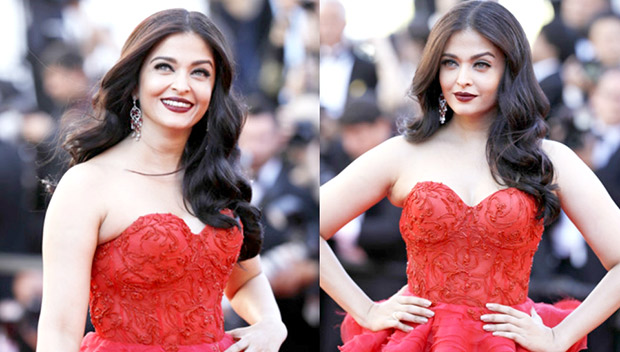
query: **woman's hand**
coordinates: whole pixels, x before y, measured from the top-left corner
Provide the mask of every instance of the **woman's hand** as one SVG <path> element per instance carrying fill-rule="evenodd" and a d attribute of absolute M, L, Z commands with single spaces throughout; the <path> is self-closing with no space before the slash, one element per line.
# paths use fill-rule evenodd
<path fill-rule="evenodd" d="M 542 320 L 533 307 L 530 315 L 515 309 L 511 307 L 498 304 L 488 303 L 487 307 L 489 310 L 497 312 L 502 314 L 486 314 L 481 316 L 481 320 L 487 323 L 492 323 L 483 326 L 484 330 L 491 332 L 496 336 L 501 336 L 513 340 L 523 347 L 533 352 L 542 351 L 546 352 L 561 351 L 566 351 L 568 347 L 563 347 L 553 329 L 544 325 Z"/>
<path fill-rule="evenodd" d="M 277 352 L 288 334 L 285 326 L 280 320 L 263 320 L 248 327 L 238 328 L 227 332 L 237 341 L 232 345 L 223 352 L 238 352 L 242 351 L 249 352 Z"/>
<path fill-rule="evenodd" d="M 414 328 L 405 323 L 408 322 L 422 324 L 426 323 L 430 317 L 434 316 L 434 312 L 426 308 L 431 305 L 431 302 L 425 299 L 417 297 L 403 295 L 408 286 L 404 286 L 400 291 L 385 301 L 378 303 L 374 303 L 369 310 L 367 315 L 365 327 L 373 331 L 377 331 L 389 328 L 396 328 L 408 333 Z"/>

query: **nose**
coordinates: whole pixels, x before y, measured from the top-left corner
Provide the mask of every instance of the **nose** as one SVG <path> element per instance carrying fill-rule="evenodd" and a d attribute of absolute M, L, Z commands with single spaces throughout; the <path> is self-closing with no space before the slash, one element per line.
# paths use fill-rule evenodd
<path fill-rule="evenodd" d="M 180 70 L 175 75 L 174 79 L 172 83 L 171 88 L 179 93 L 183 93 L 189 91 L 189 83 L 186 74 Z"/>
<path fill-rule="evenodd" d="M 470 73 L 468 68 L 463 66 L 459 70 L 456 82 L 458 86 L 465 87 L 471 84 L 471 78 Z"/>

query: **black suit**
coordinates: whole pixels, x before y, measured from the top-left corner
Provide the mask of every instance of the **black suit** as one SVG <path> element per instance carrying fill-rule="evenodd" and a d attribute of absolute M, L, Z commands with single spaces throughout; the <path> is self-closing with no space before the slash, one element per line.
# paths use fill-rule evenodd
<path fill-rule="evenodd" d="M 290 168 L 283 165 L 274 183 L 266 189 L 264 194 L 258 205 L 263 214 L 264 235 L 263 248 L 263 260 L 268 256 L 270 251 L 275 249 L 279 246 L 294 241 L 304 241 L 310 257 L 318 258 L 318 206 L 308 191 L 293 184 L 290 179 Z M 283 298 L 275 297 L 281 312 L 283 321 L 288 330 L 288 336 L 280 350 L 284 352 L 291 351 L 317 351 L 319 338 L 318 329 L 309 325 L 302 316 L 307 295 L 318 295 L 318 281 L 317 284 L 296 296 L 289 298 Z M 283 224 L 282 219 L 286 220 Z"/>
<path fill-rule="evenodd" d="M 400 233 L 399 224 L 402 209 L 392 205 L 386 197 L 383 200 L 366 211 L 364 217 L 357 243 L 368 256 L 368 260 L 362 264 L 352 264 L 343 261 L 343 265 L 351 277 L 366 294 L 373 300 L 380 300 L 387 299 L 407 283 L 406 270 L 406 255 L 405 244 Z M 340 338 L 339 327 L 344 315 L 342 311 L 331 298 L 322 292 L 321 297 L 321 351 L 337 351 L 336 347 L 342 343 Z"/>
<path fill-rule="evenodd" d="M 348 86 L 348 99 L 352 96 L 356 96 L 358 97 L 373 92 L 376 88 L 378 80 L 375 64 L 358 50 L 354 48 L 350 50 L 350 52 L 354 59 Z"/>

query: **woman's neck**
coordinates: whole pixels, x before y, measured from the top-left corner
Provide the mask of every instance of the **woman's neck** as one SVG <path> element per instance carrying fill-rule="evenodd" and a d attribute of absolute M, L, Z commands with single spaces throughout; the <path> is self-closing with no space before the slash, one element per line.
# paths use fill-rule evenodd
<path fill-rule="evenodd" d="M 488 139 L 491 126 L 495 115 L 493 114 L 488 114 L 483 117 L 478 116 L 474 117 L 468 116 L 453 116 L 448 126 L 450 133 L 454 135 L 454 137 L 466 142 L 481 141 L 485 143 Z"/>
<path fill-rule="evenodd" d="M 143 131 L 141 138 L 137 141 L 133 138 L 129 136 L 121 143 L 124 143 L 128 154 L 128 164 L 127 169 L 134 172 L 146 174 L 168 174 L 179 170 L 180 166 L 180 162 L 189 134 L 187 133 L 168 134 L 164 136 L 160 134 L 152 133 L 147 133 L 152 131 Z"/>

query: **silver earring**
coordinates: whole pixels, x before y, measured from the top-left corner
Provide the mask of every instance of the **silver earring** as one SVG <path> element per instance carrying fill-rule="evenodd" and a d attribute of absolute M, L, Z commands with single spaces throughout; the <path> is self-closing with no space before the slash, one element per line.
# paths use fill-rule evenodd
<path fill-rule="evenodd" d="M 133 106 L 130 111 L 131 124 L 130 126 L 132 131 L 131 136 L 137 141 L 139 141 L 141 134 L 141 129 L 143 121 L 142 120 L 142 112 L 140 108 L 136 104 L 137 99 L 133 98 Z"/>
<path fill-rule="evenodd" d="M 447 106 L 447 102 L 443 94 L 444 93 L 440 93 L 439 98 L 439 120 L 441 125 L 445 124 L 446 118 Z"/>

